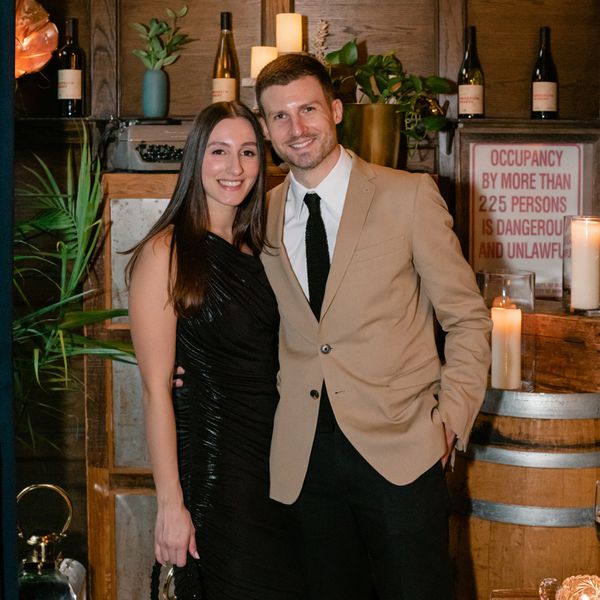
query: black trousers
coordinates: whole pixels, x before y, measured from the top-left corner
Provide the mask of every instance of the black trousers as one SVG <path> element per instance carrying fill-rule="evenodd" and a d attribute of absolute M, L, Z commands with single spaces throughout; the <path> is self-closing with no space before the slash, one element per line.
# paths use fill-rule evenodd
<path fill-rule="evenodd" d="M 432 600 L 449 600 L 453 599 L 452 570 L 448 550 L 448 496 L 443 469 L 439 462 L 409 485 L 397 486 L 384 479 L 355 449 L 339 429 L 330 410 L 322 409 L 305 482 L 300 497 L 293 506 L 302 534 L 310 595 L 310 600 Z"/>

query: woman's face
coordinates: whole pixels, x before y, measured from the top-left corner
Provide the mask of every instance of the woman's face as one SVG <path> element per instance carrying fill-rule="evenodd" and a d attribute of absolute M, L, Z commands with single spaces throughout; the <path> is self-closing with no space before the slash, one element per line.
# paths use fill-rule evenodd
<path fill-rule="evenodd" d="M 256 135 L 249 121 L 241 117 L 225 118 L 215 126 L 209 137 L 202 166 L 202 182 L 206 196 L 209 212 L 236 209 L 244 200 L 257 179 L 260 168 Z"/>

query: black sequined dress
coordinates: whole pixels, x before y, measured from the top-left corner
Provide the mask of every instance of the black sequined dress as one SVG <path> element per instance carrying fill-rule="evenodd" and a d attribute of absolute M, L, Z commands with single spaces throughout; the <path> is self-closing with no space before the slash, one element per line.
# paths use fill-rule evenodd
<path fill-rule="evenodd" d="M 278 399 L 276 386 L 278 315 L 276 300 L 267 280 L 259 258 L 243 253 L 218 236 L 209 233 L 200 250 L 208 256 L 210 274 L 206 297 L 196 316 L 179 319 L 177 327 L 177 362 L 186 369 L 184 386 L 176 391 L 174 400 L 177 428 L 180 475 L 185 501 L 195 524 L 203 600 L 302 600 L 300 568 L 295 557 L 296 546 L 289 508 L 268 498 L 268 460 L 274 413 Z"/>

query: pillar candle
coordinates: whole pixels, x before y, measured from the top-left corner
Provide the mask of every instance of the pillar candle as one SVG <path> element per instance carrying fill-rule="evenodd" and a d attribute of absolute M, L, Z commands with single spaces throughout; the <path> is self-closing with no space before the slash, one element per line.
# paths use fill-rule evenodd
<path fill-rule="evenodd" d="M 251 49 L 251 67 L 250 78 L 256 78 L 264 66 L 278 57 L 278 51 L 277 47 L 271 46 L 253 46 Z"/>
<path fill-rule="evenodd" d="M 491 384 L 493 388 L 502 389 L 519 389 L 521 385 L 521 310 L 516 308 L 506 308 L 492 307 L 491 314 L 493 325 L 492 338 Z"/>
<path fill-rule="evenodd" d="M 597 309 L 600 305 L 600 219 L 582 218 L 573 218 L 571 222 L 571 270 L 572 274 L 571 285 L 571 307 L 575 309 Z"/>
<path fill-rule="evenodd" d="M 302 52 L 302 15 L 297 13 L 281 13 L 276 15 L 276 44 L 279 53 L 285 53 Z"/>

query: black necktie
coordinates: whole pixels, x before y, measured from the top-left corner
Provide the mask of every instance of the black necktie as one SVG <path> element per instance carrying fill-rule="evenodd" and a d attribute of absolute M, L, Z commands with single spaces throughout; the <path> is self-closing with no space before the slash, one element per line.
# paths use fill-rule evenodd
<path fill-rule="evenodd" d="M 326 232 L 320 209 L 320 198 L 318 194 L 308 192 L 303 199 L 309 209 L 309 215 L 306 227 L 305 236 L 309 298 L 311 308 L 317 319 L 319 320 L 330 263 Z"/>

